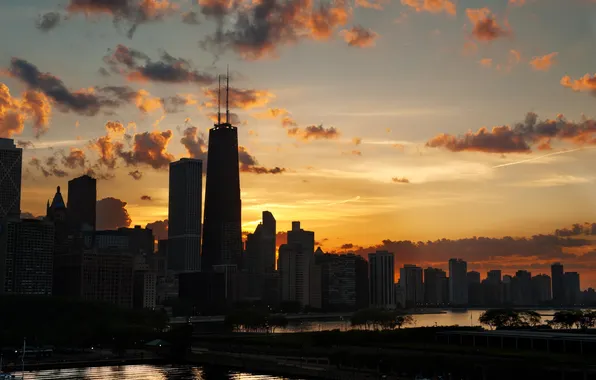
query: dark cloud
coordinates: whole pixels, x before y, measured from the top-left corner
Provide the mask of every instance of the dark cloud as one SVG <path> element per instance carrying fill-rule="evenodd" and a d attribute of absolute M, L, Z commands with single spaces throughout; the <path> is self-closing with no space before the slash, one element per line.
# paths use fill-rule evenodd
<path fill-rule="evenodd" d="M 175 113 L 183 111 L 184 106 L 192 104 L 196 102 L 192 96 L 188 95 L 185 96 L 181 95 L 176 95 L 168 97 L 161 98 L 162 106 L 165 113 Z"/>
<path fill-rule="evenodd" d="M 332 139 L 338 138 L 340 134 L 339 130 L 334 127 L 325 128 L 322 124 L 317 126 L 313 125 L 305 128 L 296 127 L 288 129 L 287 133 L 289 135 L 305 141 L 311 140 Z"/>
<path fill-rule="evenodd" d="M 102 67 L 98 69 L 98 73 L 102 76 L 106 77 L 111 75 L 109 71 L 106 69 Z"/>
<path fill-rule="evenodd" d="M 371 47 L 375 45 L 375 41 L 379 35 L 375 32 L 370 29 L 365 28 L 359 25 L 357 25 L 349 29 L 343 30 L 340 33 L 344 40 L 349 46 L 354 47 L 358 47 L 362 48 Z"/>
<path fill-rule="evenodd" d="M 47 158 L 43 161 L 35 157 L 30 159 L 29 164 L 38 170 L 42 173 L 44 177 L 48 177 L 55 176 L 60 178 L 65 177 L 69 175 L 69 173 L 65 171 L 58 166 L 58 161 L 56 157 L 52 156 Z"/>
<path fill-rule="evenodd" d="M 151 229 L 153 233 L 155 240 L 160 240 L 167 239 L 168 237 L 168 221 L 167 219 L 165 220 L 160 220 L 150 223 L 149 222 L 146 226 L 147 229 Z"/>
<path fill-rule="evenodd" d="M 555 235 L 561 237 L 567 237 L 583 235 L 596 235 L 596 223 L 577 223 L 572 225 L 572 226 L 568 228 L 558 229 L 555 231 Z"/>
<path fill-rule="evenodd" d="M 354 244 L 350 243 L 346 243 L 341 246 L 341 249 L 353 249 L 355 247 Z"/>
<path fill-rule="evenodd" d="M 409 179 L 404 177 L 393 177 L 392 180 L 395 183 L 404 183 L 406 184 L 410 183 Z"/>
<path fill-rule="evenodd" d="M 68 154 L 62 153 L 62 162 L 64 166 L 71 169 L 75 169 L 80 168 L 84 169 L 86 164 L 86 156 L 84 151 L 80 149 L 75 148 L 71 148 Z"/>
<path fill-rule="evenodd" d="M 60 23 L 61 19 L 61 15 L 56 12 L 49 12 L 42 15 L 40 15 L 36 23 L 36 28 L 44 32 L 46 32 L 56 27 Z"/>
<path fill-rule="evenodd" d="M 469 132 L 462 136 L 456 136 L 445 134 L 438 135 L 427 142 L 426 147 L 442 147 L 454 152 L 471 151 L 494 153 L 530 153 L 535 145 L 540 150 L 551 150 L 551 141 L 555 140 L 569 142 L 579 146 L 587 144 L 596 145 L 596 120 L 585 118 L 578 122 L 569 121 L 562 115 L 558 115 L 556 119 L 540 121 L 535 113 L 528 113 L 524 121 L 516 124 L 512 127 L 508 126 L 501 126 L 495 127 L 490 131 L 486 128 L 481 128 L 476 132 Z"/>
<path fill-rule="evenodd" d="M 286 169 L 278 167 L 270 168 L 266 168 L 258 165 L 258 163 L 255 158 L 247 151 L 245 147 L 239 145 L 238 151 L 239 155 L 240 171 L 243 172 L 248 172 L 258 174 L 280 174 L 286 171 Z"/>
<path fill-rule="evenodd" d="M 129 227 L 132 221 L 126 208 L 127 203 L 115 198 L 109 197 L 97 201 L 96 226 L 98 230 L 113 230 L 122 227 Z"/>
<path fill-rule="evenodd" d="M 16 143 L 17 147 L 25 149 L 29 148 L 33 148 L 35 147 L 33 142 L 28 140 L 17 140 Z"/>
<path fill-rule="evenodd" d="M 85 173 L 87 175 L 98 180 L 110 180 L 115 178 L 115 177 L 114 173 L 102 172 L 100 167 L 96 163 L 92 168 L 88 168 Z"/>
<path fill-rule="evenodd" d="M 142 178 L 143 174 L 143 173 L 137 170 L 136 170 L 128 173 L 128 175 L 132 177 L 135 180 L 140 180 Z"/>
<path fill-rule="evenodd" d="M 468 18 L 473 25 L 472 36 L 480 41 L 491 41 L 502 37 L 509 36 L 511 32 L 505 29 L 497 23 L 496 19 L 488 8 L 482 8 L 480 9 L 467 9 L 466 12 Z"/>
<path fill-rule="evenodd" d="M 152 197 L 147 195 L 142 195 L 141 198 L 141 200 L 148 201 L 152 201 Z"/>
<path fill-rule="evenodd" d="M 193 11 L 189 11 L 184 13 L 181 15 L 182 22 L 189 25 L 196 25 L 200 24 L 199 16 L 197 12 Z"/>
<path fill-rule="evenodd" d="M 144 53 L 134 49 L 129 48 L 123 45 L 119 45 L 113 50 L 109 51 L 109 54 L 104 58 L 104 62 L 108 64 L 112 72 L 127 76 L 130 81 L 149 81 L 165 83 L 194 83 L 200 85 L 209 85 L 215 82 L 215 78 L 213 75 L 194 69 L 189 61 L 182 58 L 177 58 L 172 56 L 166 52 L 162 52 L 158 61 L 153 61 Z"/>
<path fill-rule="evenodd" d="M 330 4 L 316 4 L 312 1 L 296 0 L 264 0 L 249 7 L 240 2 L 225 0 L 210 0 L 202 2 L 202 13 L 208 18 L 214 19 L 217 23 L 216 32 L 202 41 L 202 47 L 214 51 L 219 54 L 226 50 L 231 49 L 246 59 L 252 60 L 267 57 L 275 57 L 279 46 L 294 43 L 302 39 L 327 40 L 338 26 L 345 25 L 351 14 L 349 6 L 344 1 L 336 1 Z M 234 17 L 235 22 L 230 29 L 224 30 L 224 17 L 229 15 Z"/>
<path fill-rule="evenodd" d="M 170 162 L 176 160 L 174 156 L 167 152 L 167 146 L 172 136 L 172 130 L 167 130 L 162 132 L 156 131 L 139 133 L 134 135 L 132 140 L 133 142 L 132 149 L 128 151 L 124 150 L 123 144 L 119 142 L 114 144 L 118 156 L 129 166 L 135 166 L 145 164 L 157 169 L 167 169 Z"/>
<path fill-rule="evenodd" d="M 179 142 L 184 145 L 190 157 L 206 161 L 207 157 L 207 145 L 206 138 L 204 134 L 198 132 L 198 127 L 191 126 L 186 128 L 183 132 L 183 136 Z"/>

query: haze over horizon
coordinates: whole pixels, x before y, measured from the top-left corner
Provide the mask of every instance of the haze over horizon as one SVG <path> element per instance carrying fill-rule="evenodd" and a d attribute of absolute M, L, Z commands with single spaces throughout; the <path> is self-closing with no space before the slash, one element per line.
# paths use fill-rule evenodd
<path fill-rule="evenodd" d="M 300 220 L 304 229 L 316 231 L 316 239 L 325 251 L 366 253 L 375 248 L 396 251 L 396 262 L 446 267 L 449 256 L 467 259 L 471 270 L 504 269 L 505 274 L 517 269 L 548 274 L 551 262 L 559 261 L 582 274 L 582 288 L 596 285 L 596 226 L 596 172 L 589 167 L 596 157 L 596 96 L 595 0 L 518 0 L 359 0 L 355 2 L 299 0 L 235 1 L 229 0 L 11 0 L 0 3 L 0 30 L 6 38 L 0 40 L 0 135 L 15 139 L 24 148 L 22 211 L 43 216 L 47 202 L 60 185 L 66 199 L 67 180 L 88 172 L 98 178 L 98 196 L 106 228 L 139 224 L 143 226 L 167 219 L 168 163 L 183 157 L 207 158 L 207 130 L 213 126 L 216 109 L 217 76 L 231 66 L 231 119 L 238 127 L 244 231 L 253 232 L 264 209 L 273 212 L 280 232 L 289 229 L 292 220 Z M 453 238 L 455 242 L 411 245 L 397 241 L 432 241 Z M 515 241 L 501 237 L 528 237 L 541 234 L 549 235 Z M 476 235 L 492 239 L 465 240 Z"/>

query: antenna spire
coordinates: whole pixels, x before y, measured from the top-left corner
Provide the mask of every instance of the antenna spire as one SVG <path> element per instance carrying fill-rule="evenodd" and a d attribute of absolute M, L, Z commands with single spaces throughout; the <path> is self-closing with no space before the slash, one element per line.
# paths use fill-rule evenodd
<path fill-rule="evenodd" d="M 226 124 L 229 124 L 229 65 L 227 66 L 226 83 Z"/>
<path fill-rule="evenodd" d="M 218 93 L 217 98 L 218 106 L 217 121 L 218 125 L 221 124 L 221 77 L 222 76 L 218 75 Z"/>

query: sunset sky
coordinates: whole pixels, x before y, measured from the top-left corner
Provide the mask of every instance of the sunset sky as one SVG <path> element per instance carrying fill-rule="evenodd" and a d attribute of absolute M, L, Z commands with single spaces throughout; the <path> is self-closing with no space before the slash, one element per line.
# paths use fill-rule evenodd
<path fill-rule="evenodd" d="M 98 199 L 112 197 L 124 202 L 133 226 L 167 219 L 168 162 L 184 157 L 206 158 L 206 135 L 213 122 L 218 74 L 230 67 L 232 117 L 239 130 L 244 231 L 253 231 L 264 209 L 273 212 L 280 231 L 289 229 L 292 220 L 300 220 L 326 251 L 367 253 L 379 247 L 395 251 L 398 263 L 445 266 L 454 254 L 470 261 L 470 269 L 528 269 L 537 275 L 557 260 L 582 273 L 582 287 L 596 286 L 596 251 L 592 240 L 596 227 L 596 129 L 596 0 L 359 0 L 353 1 L 275 0 L 3 0 L 0 5 L 0 136 L 15 138 L 24 147 L 22 211 L 41 216 L 57 185 L 66 193 L 67 181 L 90 170 L 98 179 Z M 451 238 L 447 246 L 417 245 L 413 251 L 397 241 L 431 241 Z M 559 235 L 530 239 L 535 234 L 552 234 L 566 227 Z M 481 241 L 457 240 L 476 236 L 495 238 Z M 573 223 L 589 224 L 572 230 Z M 500 239 L 507 236 L 531 240 Z"/>

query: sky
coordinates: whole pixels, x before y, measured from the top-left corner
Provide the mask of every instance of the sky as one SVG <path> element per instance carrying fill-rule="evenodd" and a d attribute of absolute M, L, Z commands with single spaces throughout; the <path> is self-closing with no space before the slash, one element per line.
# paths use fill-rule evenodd
<path fill-rule="evenodd" d="M 596 172 L 592 164 L 596 158 L 596 1 L 590 0 L 253 0 L 4 0 L 0 5 L 0 136 L 13 138 L 24 148 L 22 210 L 38 217 L 59 186 L 66 198 L 68 180 L 88 172 L 97 178 L 102 226 L 146 225 L 167 220 L 168 163 L 183 157 L 206 158 L 207 136 L 216 112 L 217 77 L 229 66 L 231 117 L 239 132 L 243 230 L 253 232 L 264 209 L 273 212 L 280 232 L 289 229 L 292 220 L 301 220 L 303 228 L 315 231 L 317 243 L 326 251 L 368 253 L 380 248 L 394 251 L 398 265 L 408 263 L 446 268 L 448 257 L 463 257 L 471 268 L 482 272 L 499 267 L 509 274 L 520 268 L 546 274 L 555 260 L 582 274 L 582 287 L 596 286 L 596 252 L 592 238 L 596 233 Z"/>

